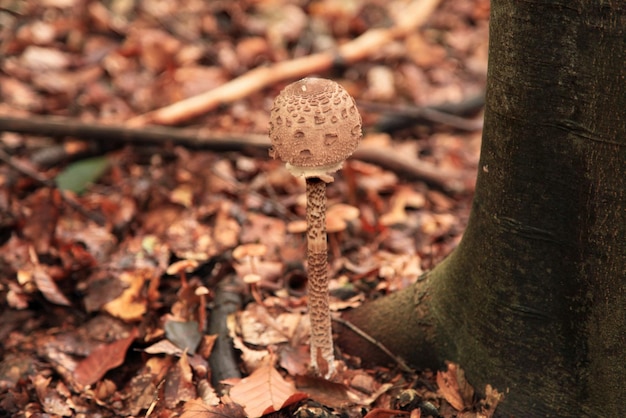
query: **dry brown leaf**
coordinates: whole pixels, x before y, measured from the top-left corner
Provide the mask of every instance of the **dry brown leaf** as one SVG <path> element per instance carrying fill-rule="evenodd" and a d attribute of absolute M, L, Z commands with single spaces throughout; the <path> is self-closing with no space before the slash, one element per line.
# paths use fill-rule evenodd
<path fill-rule="evenodd" d="M 214 230 L 214 237 L 220 251 L 221 250 L 234 247 L 238 244 L 241 227 L 239 223 L 231 216 L 231 203 L 222 203 L 216 216 Z"/>
<path fill-rule="evenodd" d="M 260 305 L 251 303 L 247 307 L 239 316 L 239 325 L 242 337 L 245 342 L 253 345 L 266 347 L 272 345 L 288 342 L 293 338 L 297 329 L 301 324 L 303 317 L 300 313 L 282 313 L 274 318 L 266 308 Z"/>
<path fill-rule="evenodd" d="M 63 416 L 72 416 L 72 402 L 61 394 L 57 388 L 50 388 L 49 386 L 52 380 L 51 376 L 47 378 L 41 375 L 36 375 L 34 378 L 34 384 L 37 396 L 45 412 L 52 415 Z"/>
<path fill-rule="evenodd" d="M 296 376 L 296 385 L 299 390 L 308 394 L 310 398 L 326 406 L 337 408 L 347 407 L 347 405 L 355 403 L 355 397 L 345 385 L 329 381 L 325 379 L 308 376 Z"/>
<path fill-rule="evenodd" d="M 388 391 L 393 388 L 393 383 L 387 383 L 380 385 L 377 390 L 370 395 L 366 397 L 362 397 L 360 392 L 358 393 L 352 391 L 348 393 L 354 397 L 352 398 L 358 399 L 358 403 L 364 405 L 369 405 L 373 404 L 376 400 Z"/>
<path fill-rule="evenodd" d="M 71 305 L 71 303 L 63 293 L 59 289 L 55 282 L 45 269 L 41 266 L 37 265 L 32 273 L 32 277 L 39 290 L 47 300 L 58 305 L 67 306 Z"/>
<path fill-rule="evenodd" d="M 355 389 L 363 393 L 370 394 L 376 391 L 377 386 L 375 379 L 364 371 L 355 371 L 354 376 L 350 380 L 350 386 Z"/>
<path fill-rule="evenodd" d="M 197 398 L 197 392 L 194 384 L 192 380 L 193 376 L 188 357 L 186 353 L 183 354 L 173 367 L 168 372 L 165 379 L 164 394 L 164 399 L 165 403 L 168 408 L 174 408 L 182 401 L 188 401 Z"/>
<path fill-rule="evenodd" d="M 215 406 L 206 405 L 202 400 L 199 399 L 195 400 L 191 400 L 184 405 L 184 409 L 181 418 L 226 418 L 224 417 L 233 418 L 247 418 L 246 414 L 240 405 L 233 403 L 222 404 Z"/>
<path fill-rule="evenodd" d="M 169 340 L 165 339 L 159 341 L 144 349 L 145 352 L 151 354 L 166 354 L 170 355 L 179 356 L 183 354 L 183 350 Z"/>
<path fill-rule="evenodd" d="M 459 411 L 471 407 L 474 394 L 474 389 L 465 379 L 463 370 L 456 363 L 448 362 L 448 371 L 438 371 L 436 378 L 437 383 L 440 392 L 452 407 Z"/>
<path fill-rule="evenodd" d="M 267 247 L 267 258 L 270 259 L 278 253 L 284 244 L 286 228 L 284 220 L 271 217 L 253 212 L 248 213 L 241 230 L 240 239 L 241 242 L 257 242 L 263 244 Z M 264 184 L 259 187 L 265 187 L 268 185 Z"/>
<path fill-rule="evenodd" d="M 29 293 L 33 290 L 32 283 L 34 283 L 37 288 L 47 300 L 53 303 L 64 306 L 69 306 L 71 303 L 59 289 L 54 279 L 49 272 L 52 268 L 48 266 L 42 266 L 39 262 L 38 256 L 33 246 L 27 246 L 26 250 L 30 259 L 30 263 L 22 269 L 17 269 L 17 280 L 21 288 L 19 288 L 12 282 L 16 297 L 19 293 L 25 292 Z M 19 307 L 21 305 L 13 303 L 20 301 L 12 297 L 8 299 L 11 306 Z"/>
<path fill-rule="evenodd" d="M 406 186 L 399 186 L 391 200 L 391 206 L 388 212 L 382 215 L 379 220 L 382 225 L 389 226 L 396 224 L 402 224 L 406 222 L 408 218 L 406 207 L 419 208 L 423 207 L 426 201 L 424 195 L 415 191 L 411 188 Z"/>
<path fill-rule="evenodd" d="M 285 345 L 281 346 L 278 352 L 279 356 L 279 365 L 287 371 L 292 376 L 303 375 L 308 371 L 306 366 L 310 360 L 310 353 L 307 345 L 303 344 L 296 345 L 298 346 Z"/>
<path fill-rule="evenodd" d="M 191 213 L 185 213 L 168 226 L 166 233 L 166 239 L 169 243 L 171 248 L 175 253 L 178 258 L 202 261 L 206 260 L 212 255 L 216 253 L 216 244 L 212 236 L 213 232 L 212 228 L 199 222 L 195 219 Z"/>
<path fill-rule="evenodd" d="M 0 77 L 0 82 L 3 88 L 3 101 L 14 109 L 24 109 L 37 112 L 42 108 L 43 99 L 31 86 L 14 78 L 4 77 Z"/>
<path fill-rule="evenodd" d="M 172 190 L 169 197 L 171 202 L 178 204 L 186 208 L 192 207 L 194 203 L 193 198 L 193 190 L 191 186 L 187 184 L 183 184 Z"/>
<path fill-rule="evenodd" d="M 269 350 L 265 349 L 261 349 L 249 348 L 243 341 L 240 337 L 234 337 L 233 340 L 234 347 L 241 352 L 241 359 L 243 362 L 245 369 L 249 371 L 253 371 L 261 367 L 265 366 L 268 361 L 270 354 Z"/>
<path fill-rule="evenodd" d="M 55 234 L 55 231 L 59 217 L 59 204 L 54 193 L 49 188 L 42 188 L 33 193 L 29 198 L 24 209 L 33 214 L 28 218 L 22 230 L 23 236 L 33 243 L 37 254 L 47 254 L 50 250 L 51 244 Z"/>
<path fill-rule="evenodd" d="M 49 48 L 34 46 L 29 46 L 24 51 L 20 59 L 21 65 L 36 72 L 43 71 L 57 70 L 64 69 L 70 66 L 72 60 L 70 55 L 54 48 Z"/>
<path fill-rule="evenodd" d="M 99 380 L 111 369 L 123 364 L 128 348 L 138 334 L 137 328 L 133 328 L 129 336 L 125 338 L 116 341 L 109 344 L 103 344 L 92 350 L 88 357 L 81 361 L 77 366 L 74 372 L 75 381 L 82 385 L 91 385 Z"/>
<path fill-rule="evenodd" d="M 259 417 L 267 413 L 277 411 L 283 407 L 285 403 L 297 391 L 292 383 L 287 381 L 278 373 L 274 367 L 269 364 L 258 369 L 249 376 L 243 379 L 230 389 L 230 396 L 234 401 L 242 406 L 249 417 Z"/>
<path fill-rule="evenodd" d="M 97 402 L 103 403 L 111 396 L 117 391 L 117 387 L 115 383 L 108 379 L 104 379 L 97 382 L 92 392 L 94 397 Z"/>
<path fill-rule="evenodd" d="M 488 384 L 485 388 L 485 399 L 481 403 L 481 411 L 485 418 L 491 418 L 495 413 L 498 404 L 505 399 L 504 394 L 499 392 L 499 391 Z"/>
<path fill-rule="evenodd" d="M 125 388 L 123 395 L 127 400 L 126 403 L 127 415 L 137 416 L 143 410 L 148 408 L 154 401 L 158 395 L 157 383 L 163 380 L 172 363 L 172 357 L 151 357 L 144 367 L 138 371 Z"/>
<path fill-rule="evenodd" d="M 410 414 L 410 418 L 421 418 L 421 409 L 417 408 L 415 409 L 413 409 Z"/>
<path fill-rule="evenodd" d="M 103 309 L 111 315 L 126 321 L 131 321 L 138 320 L 142 318 L 147 309 L 147 302 L 146 298 L 142 296 L 143 287 L 146 280 L 146 274 L 141 271 L 135 271 L 133 272 L 124 272 L 119 276 L 120 281 L 128 286 L 120 296 L 104 305 Z"/>

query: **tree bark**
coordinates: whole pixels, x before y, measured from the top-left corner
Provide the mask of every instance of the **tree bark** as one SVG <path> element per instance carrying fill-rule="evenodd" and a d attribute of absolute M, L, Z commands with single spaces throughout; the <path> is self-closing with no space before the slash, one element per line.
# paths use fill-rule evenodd
<path fill-rule="evenodd" d="M 506 393 L 498 412 L 499 416 L 617 417 L 626 415 L 626 279 L 626 3 L 619 1 L 539 1 L 493 0 L 491 4 L 490 53 L 484 130 L 476 192 L 467 229 L 457 249 L 424 280 L 409 289 L 347 313 L 346 318 L 417 367 L 435 367 L 444 360 L 458 361 L 477 390 L 489 384 Z M 374 349 L 354 342 L 359 338 L 342 329 L 339 345 L 360 348 L 363 357 L 381 358 Z"/>

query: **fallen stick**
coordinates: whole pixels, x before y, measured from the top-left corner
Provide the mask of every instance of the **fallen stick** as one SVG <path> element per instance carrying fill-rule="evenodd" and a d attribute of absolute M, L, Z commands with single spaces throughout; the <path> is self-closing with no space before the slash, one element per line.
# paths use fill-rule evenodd
<path fill-rule="evenodd" d="M 462 102 L 444 103 L 432 106 L 418 106 L 403 104 L 391 104 L 360 101 L 356 101 L 360 109 L 377 113 L 381 115 L 372 128 L 380 132 L 391 132 L 424 123 L 432 123 L 445 125 L 455 129 L 467 131 L 477 131 L 483 128 L 483 119 L 468 119 L 466 116 L 476 114 L 484 107 L 484 93 L 466 98 Z"/>
<path fill-rule="evenodd" d="M 369 145 L 364 141 L 358 149 L 353 153 L 352 158 L 373 164 L 395 173 L 399 176 L 408 180 L 422 181 L 432 187 L 446 192 L 451 194 L 464 193 L 473 190 L 473 175 L 468 175 L 467 171 L 442 169 L 431 163 L 420 160 L 389 148 L 381 148 L 377 146 Z"/>
<path fill-rule="evenodd" d="M 395 26 L 383 29 L 379 28 L 371 29 L 354 39 L 342 45 L 336 51 L 327 51 L 254 69 L 214 89 L 130 119 L 127 124 L 132 127 L 140 127 L 150 124 L 175 125 L 213 110 L 221 105 L 241 99 L 264 88 L 285 80 L 303 77 L 331 69 L 334 63 L 339 62 L 343 65 L 349 65 L 365 58 L 378 51 L 391 41 L 404 37 L 421 26 L 438 6 L 441 0 L 415 0 L 408 6 Z"/>
<path fill-rule="evenodd" d="M 39 116 L 13 117 L 0 114 L 0 132 L 4 131 L 28 134 L 36 134 L 51 137 L 63 137 L 67 136 L 90 140 L 122 143 L 145 144 L 165 144 L 170 143 L 196 149 L 208 149 L 218 151 L 243 150 L 247 147 L 269 147 L 269 139 L 267 135 L 255 134 L 241 134 L 217 133 L 207 128 L 195 129 L 186 129 L 157 126 L 137 128 L 118 125 L 111 125 L 95 122 L 84 123 L 76 119 L 53 116 Z"/>
<path fill-rule="evenodd" d="M 266 151 L 270 146 L 269 138 L 262 134 L 244 134 L 216 133 L 206 129 L 186 129 L 157 126 L 139 128 L 80 122 L 74 119 L 52 116 L 9 117 L 0 115 L 0 131 L 4 131 L 62 137 L 68 136 L 105 143 L 134 144 L 139 145 L 160 144 L 173 144 L 195 149 L 219 151 L 245 151 L 257 150 Z M 420 180 L 438 189 L 451 193 L 459 193 L 471 190 L 472 186 L 464 183 L 468 173 L 443 170 L 432 164 L 397 152 L 392 149 L 381 149 L 363 144 L 352 156 L 357 159 L 378 165 L 409 180 Z"/>

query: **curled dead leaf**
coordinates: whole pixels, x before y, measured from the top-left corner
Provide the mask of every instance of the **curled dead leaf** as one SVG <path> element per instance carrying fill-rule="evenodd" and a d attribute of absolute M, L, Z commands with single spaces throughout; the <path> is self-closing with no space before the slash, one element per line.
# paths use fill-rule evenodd
<path fill-rule="evenodd" d="M 474 389 L 465 379 L 463 370 L 455 363 L 449 362 L 447 371 L 438 371 L 436 378 L 437 383 L 440 392 L 452 407 L 458 411 L 471 407 L 474 394 Z"/>

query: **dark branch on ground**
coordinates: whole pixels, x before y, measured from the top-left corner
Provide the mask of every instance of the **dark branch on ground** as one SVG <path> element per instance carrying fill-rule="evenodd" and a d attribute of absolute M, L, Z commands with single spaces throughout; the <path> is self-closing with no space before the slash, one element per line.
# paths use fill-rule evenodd
<path fill-rule="evenodd" d="M 207 128 L 175 128 L 160 126 L 146 126 L 137 128 L 99 123 L 87 123 L 68 118 L 49 116 L 11 117 L 0 114 L 0 132 L 4 131 L 52 137 L 73 137 L 104 144 L 162 145 L 167 144 L 182 146 L 192 149 L 203 149 L 221 152 L 228 151 L 266 151 L 270 147 L 269 140 L 265 134 L 235 133 L 216 133 Z M 398 129 L 407 125 L 427 122 L 446 124 L 457 129 L 478 130 L 483 126 L 481 122 L 454 115 L 468 115 L 476 112 L 483 106 L 484 98 L 480 95 L 458 103 L 445 104 L 431 107 L 394 106 L 374 103 L 363 103 L 364 108 L 382 113 L 383 117 L 374 128 L 378 130 L 386 131 Z M 449 193 L 465 192 L 468 188 L 463 181 L 466 176 L 462 173 L 451 172 L 443 170 L 430 163 L 405 156 L 388 149 L 362 147 L 354 153 L 354 158 L 375 164 L 411 180 L 423 181 L 433 187 Z M 63 149 L 52 158 L 64 158 Z"/>

